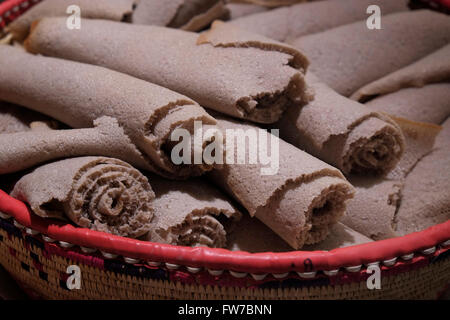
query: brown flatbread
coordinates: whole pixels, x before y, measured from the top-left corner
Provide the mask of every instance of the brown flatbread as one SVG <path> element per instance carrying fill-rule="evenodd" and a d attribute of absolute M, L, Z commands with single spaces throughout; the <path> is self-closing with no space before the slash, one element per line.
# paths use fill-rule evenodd
<path fill-rule="evenodd" d="M 295 3 L 304 2 L 308 0 L 232 0 L 233 2 L 240 3 L 246 3 L 255 4 L 268 7 L 275 7 L 291 5 Z"/>
<path fill-rule="evenodd" d="M 449 117 L 441 124 L 442 128 L 442 129 L 436 139 L 435 143 L 435 147 L 439 148 L 445 146 L 450 140 L 450 117 Z"/>
<path fill-rule="evenodd" d="M 355 177 L 350 177 L 350 181 L 356 190 L 355 197 L 348 202 L 346 214 L 340 221 L 351 228 L 367 237 L 376 240 L 391 238 L 396 236 L 393 224 L 398 206 L 401 200 L 402 181 L 398 180 L 392 180 L 381 178 Z"/>
<path fill-rule="evenodd" d="M 256 13 L 265 12 L 269 9 L 265 7 L 258 5 L 246 3 L 233 3 L 231 2 L 226 5 L 230 13 L 229 12 L 230 18 L 230 20 L 234 20 L 245 16 L 251 15 Z"/>
<path fill-rule="evenodd" d="M 438 124 L 444 121 L 450 114 L 450 83 L 438 83 L 434 84 L 430 84 L 420 88 L 406 88 L 395 92 L 380 96 L 364 104 L 371 110 L 388 113 L 394 116 L 408 119 L 419 122 L 426 122 Z"/>
<path fill-rule="evenodd" d="M 285 252 L 292 251 L 292 248 L 270 229 L 260 221 L 247 215 L 243 215 L 242 219 L 236 226 L 228 237 L 228 249 L 235 251 L 244 251 L 253 253 L 266 252 Z M 339 222 L 331 227 L 328 235 L 325 240 L 313 245 L 307 245 L 302 248 L 302 251 L 328 251 L 334 249 L 365 243 L 373 241 L 359 233 Z"/>
<path fill-rule="evenodd" d="M 137 24 L 163 26 L 173 28 L 177 28 L 189 31 L 198 31 L 208 26 L 214 20 L 228 17 L 229 11 L 222 0 L 173 0 L 169 1 L 151 0 L 140 0 L 133 14 L 132 21 Z"/>
<path fill-rule="evenodd" d="M 322 1 L 307 2 L 279 8 L 268 11 L 247 16 L 229 22 L 244 30 L 254 32 L 275 40 L 284 42 L 288 42 L 305 35 L 321 32 L 329 29 L 361 20 L 365 19 L 369 16 L 366 12 L 369 5 L 378 5 L 383 15 L 395 12 L 408 10 L 407 4 L 406 0 L 320 0 Z M 230 9 L 233 17 L 233 9 Z"/>
<path fill-rule="evenodd" d="M 125 162 L 116 159 L 101 157 L 83 157 L 62 160 L 39 167 L 19 180 L 10 195 L 29 204 L 34 213 L 42 217 L 63 219 L 68 218 L 78 226 L 128 237 L 138 237 L 148 232 L 153 215 L 151 204 L 154 194 L 146 177 Z"/>
<path fill-rule="evenodd" d="M 404 148 L 404 141 L 401 131 L 395 122 L 387 116 L 373 111 L 360 104 L 340 95 L 317 79 L 314 75 L 308 72 L 306 79 L 315 96 L 314 100 L 300 108 L 291 108 L 275 126 L 280 129 L 280 133 L 283 139 L 342 170 L 344 174 L 356 173 L 361 174 L 382 174 L 391 171 L 401 158 Z"/>
<path fill-rule="evenodd" d="M 311 244 L 319 242 L 327 236 L 329 229 L 341 216 L 345 209 L 345 203 L 352 195 L 352 189 L 339 170 L 332 167 L 270 134 L 265 131 L 255 131 L 259 134 L 260 153 L 262 149 L 262 143 L 266 141 L 268 150 L 274 153 L 279 152 L 279 166 L 277 172 L 267 175 L 262 175 L 261 168 L 267 167 L 259 161 L 250 163 L 250 147 L 245 145 L 245 151 L 238 147 L 238 139 L 232 139 L 227 135 L 226 141 L 228 158 L 236 157 L 233 165 L 228 160 L 222 168 L 211 173 L 211 177 L 216 184 L 220 186 L 246 208 L 252 217 L 256 216 L 295 249 L 299 249 L 305 244 Z M 237 122 L 219 117 L 218 121 L 223 130 L 233 129 L 238 138 L 245 138 L 245 134 L 258 129 L 251 125 Z M 238 154 L 244 152 L 249 160 L 243 164 L 238 163 Z M 234 144 L 234 154 L 229 153 Z M 275 142 L 279 142 L 279 149 L 276 148 Z M 268 139 L 273 139 L 269 144 Z"/>
<path fill-rule="evenodd" d="M 80 7 L 81 18 L 103 19 L 118 21 L 127 20 L 132 13 L 135 0 L 59 0 L 46 0 L 36 5 L 16 19 L 8 26 L 8 30 L 12 33 L 15 39 L 21 41 L 28 35 L 30 27 L 33 21 L 46 17 L 68 16 L 67 10 L 69 6 L 74 5 Z"/>
<path fill-rule="evenodd" d="M 146 157 L 143 156 L 118 124 L 116 119 L 108 117 L 102 117 L 94 121 L 94 128 L 63 130 L 31 130 L 8 134 L 0 134 L 0 174 L 12 173 L 31 168 L 49 161 L 65 158 L 84 156 L 105 156 L 122 160 L 142 169 L 151 170 Z"/>
<path fill-rule="evenodd" d="M 374 97 L 398 91 L 404 88 L 417 87 L 422 87 L 428 84 L 447 81 L 450 81 L 450 43 L 442 48 L 407 66 L 392 73 L 367 85 L 355 92 L 351 98 L 358 101 L 367 101 Z"/>
<path fill-rule="evenodd" d="M 190 97 L 204 106 L 236 117 L 249 119 L 256 122 L 271 123 L 276 121 L 286 109 L 304 100 L 304 82 L 303 75 L 307 65 L 307 60 L 301 53 L 289 46 L 255 35 L 245 33 L 225 24 L 216 23 L 208 33 L 200 35 L 180 30 L 151 26 L 130 25 L 98 20 L 85 20 L 82 29 L 72 32 L 64 27 L 64 19 L 53 18 L 42 20 L 36 25 L 26 43 L 27 51 L 108 67 L 160 85 Z M 98 39 L 109 39 L 102 42 Z"/>
<path fill-rule="evenodd" d="M 202 121 L 203 125 L 215 125 L 216 121 L 199 105 L 186 97 L 161 87 L 133 77 L 100 67 L 52 58 L 33 55 L 12 47 L 0 46 L 0 99 L 21 105 L 48 115 L 74 128 L 91 128 L 93 121 L 102 116 L 108 116 L 116 118 L 130 139 L 147 159 L 148 165 L 158 174 L 178 178 L 201 174 L 205 171 L 212 169 L 212 165 L 202 164 L 188 164 L 176 165 L 171 162 L 171 150 L 166 150 L 171 140 L 171 134 L 175 128 L 186 128 L 192 135 L 194 120 Z"/>
<path fill-rule="evenodd" d="M 405 179 L 401 202 L 394 222 L 394 226 L 398 235 L 404 235 L 413 232 L 420 231 L 434 225 L 448 221 L 450 217 L 450 141 L 448 132 L 450 127 L 450 122 L 447 120 L 446 128 L 443 132 L 447 139 L 437 139 L 437 144 L 436 149 L 419 161 Z"/>
<path fill-rule="evenodd" d="M 395 225 L 396 217 L 400 206 L 403 202 L 403 190 L 405 182 L 405 178 L 421 158 L 427 155 L 433 148 L 434 141 L 440 130 L 440 126 L 424 123 L 416 123 L 409 120 L 398 118 L 393 118 L 399 125 L 405 137 L 406 148 L 403 156 L 395 168 L 384 177 L 373 178 L 365 177 L 350 177 L 349 180 L 354 185 L 356 192 L 354 198 L 349 201 L 346 214 L 341 221 L 353 229 L 362 234 L 375 240 L 390 238 L 394 237 L 398 235 Z"/>
<path fill-rule="evenodd" d="M 411 170 L 418 161 L 432 150 L 435 140 L 442 128 L 438 125 L 428 123 L 416 122 L 407 119 L 395 117 L 392 117 L 401 129 L 405 138 L 405 152 L 394 169 L 389 172 L 386 176 L 389 179 L 403 179 Z"/>
<path fill-rule="evenodd" d="M 429 10 L 418 10 L 416 11 L 395 13 L 384 16 L 381 21 L 382 30 L 372 30 L 367 27 L 365 20 L 346 25 L 315 34 L 296 39 L 291 43 L 297 48 L 306 54 L 311 63 L 311 71 L 332 88 L 344 96 L 349 96 L 362 87 L 401 68 L 405 67 L 438 49 L 450 42 L 450 20 L 447 15 Z"/>
<path fill-rule="evenodd" d="M 0 134 L 20 132 L 29 131 L 33 129 L 40 129 L 45 128 L 49 129 L 58 126 L 56 122 L 45 116 L 18 106 L 12 105 L 8 103 L 0 101 Z"/>
<path fill-rule="evenodd" d="M 149 241 L 178 245 L 191 246 L 225 247 L 227 242 L 228 233 L 235 223 L 241 216 L 240 212 L 236 210 L 228 199 L 216 189 L 203 180 L 195 179 L 179 182 L 171 181 L 152 176 L 150 179 L 157 198 L 151 202 L 155 212 L 155 216 L 152 222 L 151 229 L 147 236 Z"/>

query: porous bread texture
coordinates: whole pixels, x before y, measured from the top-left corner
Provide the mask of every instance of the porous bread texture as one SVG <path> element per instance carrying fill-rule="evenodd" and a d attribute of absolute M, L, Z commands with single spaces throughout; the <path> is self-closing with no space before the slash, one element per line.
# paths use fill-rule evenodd
<path fill-rule="evenodd" d="M 263 123 L 272 123 L 278 120 L 285 110 L 308 99 L 303 77 L 307 66 L 307 60 L 299 51 L 288 46 L 263 37 L 242 32 L 231 26 L 217 23 L 207 33 L 201 34 L 168 28 L 115 23 L 110 21 L 98 20 L 84 21 L 83 28 L 74 33 L 64 27 L 65 20 L 58 18 L 42 19 L 34 28 L 26 43 L 27 50 L 31 52 L 103 66 L 149 81 L 183 94 L 208 108 L 236 117 Z M 81 49 L 87 47 L 91 50 Z"/>
<path fill-rule="evenodd" d="M 48 115 L 74 128 L 90 128 L 95 120 L 103 116 L 115 117 L 125 133 L 140 152 L 145 155 L 147 162 L 145 169 L 149 168 L 156 173 L 173 178 L 184 178 L 201 174 L 205 171 L 211 170 L 213 166 L 205 163 L 175 165 L 171 159 L 171 152 L 163 147 L 171 140 L 171 134 L 175 129 L 182 128 L 193 134 L 195 121 L 200 121 L 205 125 L 215 126 L 216 121 L 197 103 L 182 95 L 154 84 L 106 68 L 59 59 L 33 55 L 16 48 L 0 45 L 0 67 L 3 71 L 0 75 L 0 99 L 15 103 Z M 28 74 L 24 79 L 23 74 Z"/>
<path fill-rule="evenodd" d="M 389 116 L 372 110 L 358 103 L 340 95 L 323 83 L 313 74 L 308 71 L 306 78 L 309 87 L 314 93 L 314 99 L 305 105 L 289 109 L 275 127 L 280 129 L 280 134 L 285 140 L 342 170 L 344 174 L 354 173 L 359 174 L 372 174 L 376 175 L 385 174 L 395 167 L 404 152 L 404 138 L 399 127 Z"/>
<path fill-rule="evenodd" d="M 264 12 L 248 15 L 228 22 L 244 30 L 256 33 L 275 40 L 288 43 L 299 37 L 324 31 L 329 29 L 361 20 L 367 19 L 366 9 L 371 5 L 378 5 L 384 15 L 395 12 L 404 11 L 408 10 L 407 1 L 403 0 L 322 0 L 320 1 L 310 1 L 286 7 L 275 8 L 269 11 L 264 7 L 258 8 L 265 8 Z M 242 7 L 249 7 L 252 5 L 246 4 L 229 4 L 232 20 L 234 15 L 238 14 L 243 11 Z"/>
<path fill-rule="evenodd" d="M 367 27 L 365 19 L 357 22 L 296 39 L 290 43 L 305 54 L 311 62 L 310 70 L 337 92 L 345 96 L 350 96 L 360 88 L 397 70 L 409 65 L 442 47 L 450 42 L 450 20 L 447 15 L 429 10 L 416 10 L 385 15 L 382 19 L 382 30 L 372 30 Z"/>
<path fill-rule="evenodd" d="M 352 94 L 351 98 L 358 101 L 366 101 L 378 96 L 396 92 L 405 88 L 421 88 L 428 84 L 443 82 L 450 80 L 450 51 L 450 43 L 440 49 L 411 64 L 365 86 Z M 408 90 L 409 94 L 415 90 Z M 416 118 L 410 118 L 412 121 Z M 404 94 L 403 98 L 407 97 Z"/>
<path fill-rule="evenodd" d="M 241 217 L 241 213 L 232 205 L 231 201 L 213 186 L 199 178 L 185 181 L 171 181 L 152 176 L 150 180 L 155 191 L 156 196 L 152 203 L 155 213 L 151 229 L 146 238 L 150 241 L 188 246 L 204 246 L 221 248 L 226 246 L 229 232 Z"/>
<path fill-rule="evenodd" d="M 315 243 L 325 238 L 331 225 L 335 223 L 345 210 L 345 202 L 352 197 L 353 189 L 345 179 L 340 171 L 317 159 L 276 137 L 271 137 L 279 142 L 279 150 L 272 149 L 272 143 L 268 147 L 271 152 L 279 152 L 279 167 L 277 172 L 271 175 L 261 175 L 261 168 L 267 166 L 260 162 L 254 163 L 237 164 L 225 163 L 222 168 L 211 171 L 211 179 L 243 206 L 250 214 L 261 220 L 295 249 L 299 249 L 306 243 Z M 257 130 L 257 127 L 245 123 L 241 123 L 220 117 L 216 117 L 222 130 L 232 129 L 237 130 Z M 272 136 L 269 132 L 261 131 L 264 135 L 263 140 Z M 249 156 L 250 148 L 246 146 L 246 160 Z M 236 158 L 238 152 L 234 152 Z M 231 142 L 227 138 L 227 143 Z"/>
<path fill-rule="evenodd" d="M 78 226 L 123 236 L 136 238 L 148 232 L 153 215 L 153 210 L 151 203 L 154 198 L 154 194 L 147 178 L 127 163 L 116 159 L 101 157 L 81 157 L 62 160 L 41 166 L 21 178 L 16 184 L 11 194 L 14 197 L 29 204 L 34 213 L 42 217 L 65 219 L 69 219 Z"/>
<path fill-rule="evenodd" d="M 8 25 L 7 30 L 12 34 L 14 39 L 21 41 L 28 35 L 31 25 L 33 22 L 42 18 L 47 17 L 66 16 L 68 8 L 73 5 L 80 7 L 80 13 L 82 18 L 97 19 L 105 19 L 109 20 L 120 21 L 128 19 L 132 13 L 134 4 L 137 0 L 98 0 L 94 1 L 90 0 L 46 0 L 35 5 L 17 18 L 13 22 Z"/>

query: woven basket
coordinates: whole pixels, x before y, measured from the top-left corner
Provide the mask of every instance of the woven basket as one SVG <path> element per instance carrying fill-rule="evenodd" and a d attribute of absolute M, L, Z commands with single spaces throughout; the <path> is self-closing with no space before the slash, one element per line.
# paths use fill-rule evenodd
<path fill-rule="evenodd" d="M 65 223 L 42 219 L 33 214 L 25 204 L 12 198 L 0 190 L 0 263 L 32 298 L 57 299 L 437 299 L 450 285 L 450 221 L 407 236 L 328 251 L 273 253 L 262 253 L 254 254 L 217 249 L 181 247 L 140 241 L 76 227 Z M 12 0 L 0 4 L 0 35 L 2 27 L 39 0 Z M 81 288 L 69 290 L 67 286 L 68 268 L 73 264 L 81 269 Z M 368 289 L 367 280 L 371 275 L 367 268 L 377 264 L 381 271 L 381 289 Z"/>

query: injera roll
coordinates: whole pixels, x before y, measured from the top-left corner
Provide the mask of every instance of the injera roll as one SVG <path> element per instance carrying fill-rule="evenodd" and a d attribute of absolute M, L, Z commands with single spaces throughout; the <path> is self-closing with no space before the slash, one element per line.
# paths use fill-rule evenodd
<path fill-rule="evenodd" d="M 162 26 L 180 29 L 190 31 L 198 31 L 207 26 L 214 20 L 228 17 L 229 11 L 222 0 L 173 0 L 169 1 L 153 0 L 140 0 L 132 16 L 132 22 L 136 24 Z"/>
<path fill-rule="evenodd" d="M 153 215 L 151 204 L 154 194 L 146 177 L 127 163 L 116 159 L 101 157 L 82 157 L 62 160 L 39 167 L 19 180 L 10 195 L 29 204 L 34 213 L 42 217 L 63 219 L 67 217 L 78 226 L 128 237 L 138 237 L 148 232 Z"/>
<path fill-rule="evenodd" d="M 395 168 L 384 177 L 362 177 L 350 176 L 349 180 L 355 188 L 356 192 L 354 198 L 348 202 L 346 214 L 341 221 L 353 229 L 362 234 L 375 240 L 385 239 L 394 237 L 398 235 L 394 224 L 399 207 L 402 202 L 402 193 L 405 178 L 421 158 L 431 152 L 435 140 L 440 131 L 440 127 L 435 125 L 424 123 L 417 123 L 404 119 L 398 118 L 394 118 L 402 130 L 405 137 L 406 143 L 405 153 Z"/>
<path fill-rule="evenodd" d="M 321 0 L 323 1 L 309 2 L 279 8 L 266 12 L 251 15 L 229 22 L 245 30 L 254 32 L 275 40 L 285 42 L 289 42 L 299 37 L 319 32 L 346 24 L 365 19 L 369 16 L 366 12 L 369 5 L 378 5 L 383 15 L 394 12 L 407 10 L 406 0 Z M 233 16 L 233 10 L 231 12 Z"/>
<path fill-rule="evenodd" d="M 108 117 L 102 117 L 94 121 L 94 128 L 63 130 L 35 130 L 6 134 L 0 134 L 0 174 L 13 173 L 28 169 L 52 160 L 83 156 L 96 156 L 100 155 L 123 160 L 136 167 L 144 169 L 151 170 L 146 158 L 138 151 L 136 147 L 118 124 L 116 119 Z"/>
<path fill-rule="evenodd" d="M 407 66 L 369 84 L 360 89 L 351 96 L 352 99 L 359 101 L 366 101 L 376 96 L 387 94 L 406 88 L 413 87 L 422 87 L 428 84 L 446 81 L 450 80 L 450 43 L 442 48 Z"/>
<path fill-rule="evenodd" d="M 312 74 L 308 72 L 306 76 L 307 83 L 314 92 L 314 100 L 300 108 L 290 108 L 283 117 L 274 127 L 280 128 L 280 134 L 283 139 L 342 170 L 344 174 L 354 173 L 361 174 L 381 174 L 390 171 L 398 162 L 404 150 L 404 139 L 400 130 L 394 121 L 387 116 L 371 110 L 365 106 L 340 95 L 321 82 Z"/>
<path fill-rule="evenodd" d="M 228 249 L 235 251 L 245 251 L 253 253 L 266 252 L 285 252 L 292 251 L 292 248 L 278 236 L 273 231 L 258 220 L 247 215 L 243 215 L 242 219 L 235 227 L 228 238 Z M 302 251 L 330 250 L 373 241 L 339 222 L 330 228 L 330 232 L 326 239 L 316 244 L 303 246 Z"/>
<path fill-rule="evenodd" d="M 258 153 L 263 152 L 264 147 L 273 154 L 279 152 L 279 165 L 278 170 L 275 174 L 263 175 L 261 169 L 267 166 L 258 161 L 250 163 L 250 153 L 254 151 L 247 144 L 244 151 L 240 148 L 236 138 L 232 139 L 227 135 L 226 140 L 227 159 L 234 157 L 234 164 L 229 159 L 219 170 L 213 170 L 211 174 L 212 180 L 240 203 L 252 216 L 256 216 L 295 249 L 299 249 L 305 244 L 317 243 L 325 238 L 328 233 L 330 226 L 337 222 L 345 210 L 345 201 L 352 197 L 353 190 L 351 185 L 347 182 L 340 171 L 313 157 L 263 130 L 249 124 L 245 124 L 219 118 L 218 122 L 223 130 L 233 131 L 237 138 L 245 138 L 246 133 L 251 134 L 252 130 L 258 130 L 255 134 L 259 135 L 259 143 Z M 247 160 L 244 164 L 239 164 L 239 153 L 245 153 Z M 234 153 L 230 152 L 234 145 Z M 276 150 L 276 143 L 280 145 Z"/>
<path fill-rule="evenodd" d="M 246 3 L 255 4 L 257 5 L 269 7 L 269 8 L 274 7 L 285 6 L 290 5 L 301 2 L 305 2 L 307 0 L 232 0 L 232 2 L 241 3 Z"/>
<path fill-rule="evenodd" d="M 426 122 L 439 124 L 450 116 L 450 82 L 426 85 L 420 88 L 407 88 L 375 98 L 365 104 L 370 110 L 388 113 L 391 115 L 408 119 L 419 122 Z"/>
<path fill-rule="evenodd" d="M 0 99 L 18 104 L 43 113 L 63 122 L 74 128 L 87 128 L 92 126 L 93 121 L 102 116 L 113 116 L 139 150 L 146 156 L 148 164 L 154 172 L 167 176 L 177 178 L 200 174 L 213 167 L 204 163 L 197 165 L 184 164 L 177 166 L 171 162 L 170 151 L 166 150 L 173 130 L 180 127 L 186 129 L 192 134 L 194 130 L 193 125 L 195 120 L 202 121 L 204 126 L 214 126 L 216 122 L 204 109 L 190 99 L 167 89 L 133 77 L 100 67 L 63 60 L 32 55 L 12 47 L 0 46 Z"/>
<path fill-rule="evenodd" d="M 257 35 L 248 34 L 226 24 L 215 23 L 210 31 L 201 35 L 181 30 L 152 26 L 143 26 L 96 20 L 83 20 L 83 29 L 72 32 L 64 27 L 65 19 L 41 19 L 26 42 L 27 51 L 104 66 L 160 85 L 185 95 L 204 106 L 232 116 L 265 123 L 273 123 L 279 118 L 285 109 L 298 104 L 304 99 L 304 82 L 303 75 L 308 62 L 300 52 L 288 46 Z"/>
<path fill-rule="evenodd" d="M 391 14 L 381 17 L 381 30 L 374 30 L 368 29 L 365 20 L 346 25 L 315 34 L 296 39 L 291 43 L 297 48 L 306 54 L 311 63 L 310 70 L 331 87 L 344 96 L 349 96 L 362 87 L 376 80 L 408 65 L 442 47 L 450 42 L 450 20 L 447 15 L 427 10 L 419 10 Z"/>
<path fill-rule="evenodd" d="M 450 220 L 450 121 L 447 120 L 444 124 L 444 129 L 436 140 L 436 149 L 420 160 L 408 175 L 405 180 L 402 195 L 402 200 L 396 215 L 394 226 L 398 235 L 404 235 L 413 232 L 420 231 L 429 227 Z"/>
<path fill-rule="evenodd" d="M 227 236 L 234 223 L 241 218 L 240 212 L 236 210 L 228 199 L 214 187 L 200 179 L 193 179 L 185 181 L 172 181 L 152 176 L 150 180 L 156 196 L 152 203 L 155 212 L 150 231 L 145 239 L 150 241 L 177 245 L 192 246 L 225 247 L 227 243 Z"/>
<path fill-rule="evenodd" d="M 75 5 L 80 8 L 81 18 L 104 19 L 118 21 L 127 20 L 132 13 L 134 3 L 138 0 L 98 0 L 94 1 L 90 0 L 46 0 L 37 4 L 23 14 L 8 25 L 7 30 L 11 32 L 16 40 L 22 40 L 28 35 L 31 24 L 36 20 L 46 17 L 51 17 L 62 16 L 67 17 L 70 15 L 67 12 L 68 6 Z"/>
<path fill-rule="evenodd" d="M 230 19 L 230 20 L 234 20 L 239 18 L 257 13 L 264 12 L 268 10 L 266 7 L 258 5 L 246 3 L 227 3 L 227 7 L 229 11 Z"/>

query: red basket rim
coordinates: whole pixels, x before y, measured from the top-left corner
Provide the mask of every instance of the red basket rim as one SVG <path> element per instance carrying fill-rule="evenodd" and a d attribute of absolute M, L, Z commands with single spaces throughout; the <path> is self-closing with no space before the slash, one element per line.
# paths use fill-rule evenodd
<path fill-rule="evenodd" d="M 53 239 L 66 242 L 83 247 L 92 248 L 126 257 L 155 262 L 162 262 L 193 267 L 203 267 L 214 270 L 230 270 L 239 272 L 266 273 L 303 272 L 325 270 L 334 270 L 344 267 L 364 265 L 403 256 L 437 246 L 450 240 L 450 221 L 405 236 L 327 251 L 297 251 L 278 253 L 252 253 L 202 247 L 186 247 L 142 241 L 77 227 L 66 223 L 48 219 L 44 219 L 33 214 L 26 204 L 11 197 L 0 189 L 0 211 L 13 217 L 18 223 L 48 236 Z"/>

